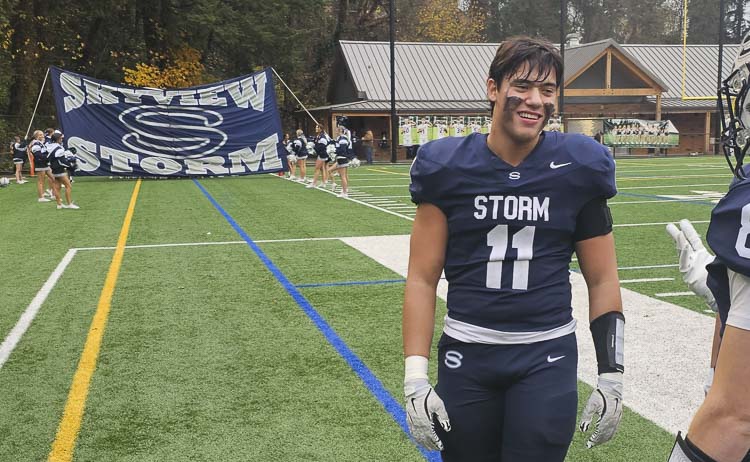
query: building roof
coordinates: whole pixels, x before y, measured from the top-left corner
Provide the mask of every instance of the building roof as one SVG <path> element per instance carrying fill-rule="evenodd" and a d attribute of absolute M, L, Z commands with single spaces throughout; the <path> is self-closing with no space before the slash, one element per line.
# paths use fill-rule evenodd
<path fill-rule="evenodd" d="M 592 63 L 594 59 L 604 53 L 607 48 L 611 47 L 617 50 L 643 71 L 651 79 L 664 90 L 667 90 L 668 84 L 656 73 L 650 67 L 645 65 L 634 55 L 630 53 L 622 46 L 611 39 L 608 39 L 599 41 L 587 43 L 583 43 L 574 47 L 566 48 L 565 53 L 565 67 L 564 74 L 566 81 L 584 67 Z"/>
<path fill-rule="evenodd" d="M 642 63 L 644 67 L 653 70 L 666 84 L 669 90 L 662 94 L 662 98 L 682 98 L 682 45 L 655 45 L 636 44 L 621 46 L 629 54 Z M 717 85 L 718 45 L 687 45 L 685 56 L 685 97 L 712 97 L 716 95 Z M 724 46 L 724 54 L 722 64 L 722 78 L 728 76 L 739 48 L 737 44 L 729 44 Z"/>
<path fill-rule="evenodd" d="M 395 44 L 396 66 L 396 99 L 399 103 L 412 102 L 462 102 L 461 109 L 471 102 L 484 102 L 486 98 L 485 80 L 488 69 L 499 44 L 475 43 L 440 43 L 400 42 Z M 693 101 L 681 99 L 682 79 L 682 45 L 621 45 L 610 39 L 583 44 L 565 49 L 565 79 L 570 78 L 610 47 L 615 49 L 662 88 L 663 103 L 665 107 L 696 108 L 712 107 L 716 100 Z M 340 41 L 341 52 L 356 90 L 364 93 L 369 102 L 390 101 L 389 42 Z M 685 97 L 711 96 L 715 94 L 718 45 L 686 45 Z M 739 45 L 724 45 L 723 76 L 728 75 Z M 437 105 L 431 104 L 426 110 L 435 109 Z"/>
<path fill-rule="evenodd" d="M 419 113 L 450 112 L 454 114 L 459 114 L 463 112 L 473 114 L 486 111 L 489 116 L 489 103 L 486 99 L 479 101 L 396 101 L 396 110 L 401 113 Z M 316 107 L 310 110 L 330 110 L 339 113 L 358 113 L 390 111 L 390 101 L 367 100 Z"/>
<path fill-rule="evenodd" d="M 486 99 L 486 90 L 482 84 L 485 80 L 487 71 L 497 48 L 497 44 L 422 43 L 416 42 L 400 42 L 395 44 L 396 72 L 396 100 L 407 100 L 475 101 Z M 390 51 L 388 42 L 368 42 L 340 41 L 341 50 L 356 89 L 365 92 L 368 100 L 390 100 Z M 467 85 L 469 81 L 477 84 Z"/>

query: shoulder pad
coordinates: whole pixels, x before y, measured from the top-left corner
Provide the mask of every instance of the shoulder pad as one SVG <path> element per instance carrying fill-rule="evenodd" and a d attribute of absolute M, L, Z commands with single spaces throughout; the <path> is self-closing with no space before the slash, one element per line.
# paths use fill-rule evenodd
<path fill-rule="evenodd" d="M 738 273 L 750 277 L 750 181 L 746 180 L 735 184 L 713 210 L 707 236 L 707 241 L 719 260 L 729 268 Z"/>
<path fill-rule="evenodd" d="M 439 205 L 443 187 L 451 182 L 443 180 L 450 178 L 446 164 L 450 159 L 456 141 L 450 138 L 446 138 L 426 143 L 420 147 L 410 169 L 411 183 L 409 188 L 413 202 L 418 204 L 422 202 L 427 202 Z"/>
<path fill-rule="evenodd" d="M 585 135 L 577 134 L 556 134 L 561 138 L 561 142 L 565 150 L 573 161 L 579 164 L 586 170 L 590 179 L 590 183 L 596 190 L 594 195 L 604 197 L 608 199 L 616 195 L 615 170 L 615 162 L 609 149 L 592 138 Z"/>

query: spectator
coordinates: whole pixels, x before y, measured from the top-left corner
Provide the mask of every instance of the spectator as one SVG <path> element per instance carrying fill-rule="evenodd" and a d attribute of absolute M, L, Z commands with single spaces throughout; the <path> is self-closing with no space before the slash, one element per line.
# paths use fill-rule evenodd
<path fill-rule="evenodd" d="M 373 134 L 371 130 L 367 130 L 362 138 L 362 143 L 364 151 L 367 164 L 373 164 L 373 148 L 374 138 Z"/>

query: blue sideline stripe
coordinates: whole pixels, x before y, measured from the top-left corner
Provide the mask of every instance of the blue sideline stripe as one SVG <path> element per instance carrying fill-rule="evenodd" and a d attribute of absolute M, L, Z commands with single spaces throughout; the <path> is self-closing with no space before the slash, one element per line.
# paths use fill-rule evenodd
<path fill-rule="evenodd" d="M 384 387 L 380 381 L 336 333 L 271 260 L 246 233 L 241 227 L 221 206 L 197 180 L 192 180 L 212 204 L 223 216 L 254 252 L 317 327 L 329 342 L 360 378 L 369 390 L 389 413 L 405 433 L 409 436 L 405 411 Z M 420 446 L 416 445 L 427 461 L 434 462 L 440 462 L 441 458 L 438 451 L 428 451 Z"/>
<path fill-rule="evenodd" d="M 304 284 L 299 284 L 295 286 L 298 288 L 310 288 L 321 287 L 340 286 L 363 285 L 378 285 L 383 284 L 404 283 L 406 279 L 392 279 L 390 280 L 368 281 L 354 281 L 342 282 L 326 283 Z"/>

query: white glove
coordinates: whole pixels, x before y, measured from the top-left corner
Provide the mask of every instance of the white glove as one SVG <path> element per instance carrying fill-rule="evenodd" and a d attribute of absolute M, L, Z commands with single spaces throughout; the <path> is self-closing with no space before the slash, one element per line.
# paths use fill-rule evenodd
<path fill-rule="evenodd" d="M 427 377 L 427 358 L 420 356 L 408 356 L 406 360 L 406 369 L 404 385 L 404 391 L 406 398 L 407 423 L 411 434 L 418 444 L 429 450 L 443 450 L 443 444 L 435 432 L 433 417 L 435 414 L 443 430 L 450 431 L 450 422 L 443 402 L 429 383 Z"/>
<path fill-rule="evenodd" d="M 587 432 L 596 414 L 597 420 L 594 426 L 594 431 L 586 443 L 588 448 L 607 442 L 613 437 L 619 425 L 622 415 L 622 405 L 623 373 L 619 372 L 600 374 L 597 383 L 597 387 L 592 393 L 582 412 L 579 427 L 581 432 Z"/>
<path fill-rule="evenodd" d="M 665 229 L 675 242 L 679 258 L 679 270 L 683 276 L 683 280 L 694 293 L 703 298 L 712 310 L 717 311 L 717 305 L 714 297 L 706 284 L 707 274 L 706 265 L 712 262 L 715 257 L 708 252 L 704 246 L 699 235 L 689 220 L 684 219 L 680 221 L 680 229 L 670 222 Z"/>
<path fill-rule="evenodd" d="M 703 387 L 704 393 L 704 398 L 708 393 L 712 385 L 715 370 L 714 368 L 710 368 L 707 376 L 704 383 Z"/>

